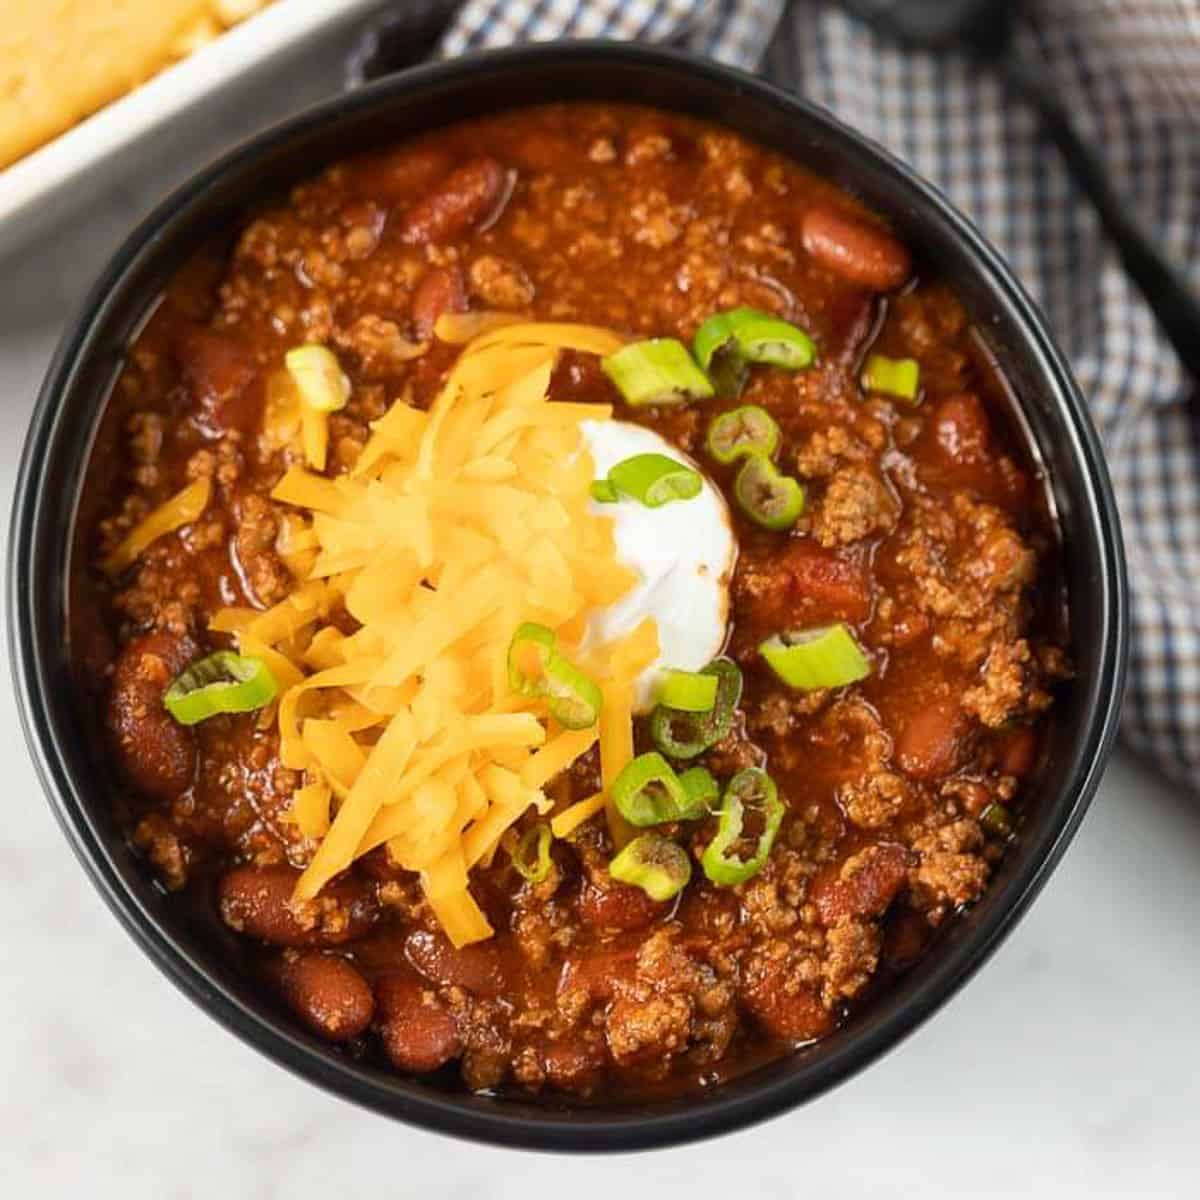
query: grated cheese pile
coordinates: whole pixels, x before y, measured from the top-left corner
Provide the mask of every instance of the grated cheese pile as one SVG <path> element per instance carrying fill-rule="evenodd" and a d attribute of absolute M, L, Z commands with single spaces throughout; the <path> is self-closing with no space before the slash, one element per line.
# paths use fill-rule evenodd
<path fill-rule="evenodd" d="M 384 844 L 392 861 L 419 874 L 427 900 L 456 947 L 491 936 L 492 929 L 467 888 L 470 869 L 490 858 L 504 833 L 530 808 L 548 814 L 547 784 L 599 740 L 605 789 L 633 754 L 633 681 L 658 652 L 656 624 L 649 619 L 623 640 L 583 654 L 579 648 L 589 610 L 617 601 L 636 581 L 617 559 L 611 521 L 588 510 L 592 467 L 578 423 L 611 417 L 610 406 L 549 401 L 550 376 L 560 349 L 609 354 L 623 343 L 609 331 L 582 325 L 509 323 L 475 317 L 442 318 L 437 331 L 444 341 L 469 340 L 428 412 L 400 400 L 372 426 L 372 435 L 349 474 L 331 478 L 292 466 L 272 494 L 290 508 L 279 549 L 300 581 L 288 599 L 270 610 L 224 609 L 210 627 L 234 635 L 241 653 L 264 658 L 281 686 L 277 705 L 264 719 L 277 721 L 283 764 L 307 774 L 294 797 L 293 818 L 319 844 L 297 887 L 298 898 L 310 898 L 358 857 Z M 524 621 L 537 621 L 557 631 L 560 645 L 601 687 L 604 704 L 598 726 L 575 732 L 556 727 L 542 700 L 515 695 L 507 680 L 507 655 L 514 630 Z M 556 817 L 556 829 L 568 831 L 606 806 L 610 821 L 620 821 L 612 806 L 593 796 Z M 354 621 L 333 620 L 343 608 Z"/>

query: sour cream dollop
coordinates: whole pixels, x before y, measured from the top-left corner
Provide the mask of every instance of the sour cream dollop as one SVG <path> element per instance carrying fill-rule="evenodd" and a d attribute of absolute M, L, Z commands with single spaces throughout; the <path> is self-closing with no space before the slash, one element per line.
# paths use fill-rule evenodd
<path fill-rule="evenodd" d="M 645 712 L 654 707 L 659 679 L 665 667 L 696 671 L 720 654 L 725 645 L 729 619 L 729 587 L 738 553 L 729 513 L 722 494 L 694 461 L 653 431 L 621 420 L 581 422 L 581 431 L 594 463 L 596 478 L 604 478 L 612 466 L 635 455 L 653 453 L 668 456 L 700 474 L 703 487 L 696 497 L 650 508 L 627 496 L 608 504 L 593 503 L 594 512 L 612 518 L 618 560 L 639 574 L 639 581 L 620 601 L 591 613 L 585 635 L 584 646 L 605 644 L 632 632 L 648 615 L 657 621 L 660 655 L 638 678 L 635 694 L 636 711 Z"/>

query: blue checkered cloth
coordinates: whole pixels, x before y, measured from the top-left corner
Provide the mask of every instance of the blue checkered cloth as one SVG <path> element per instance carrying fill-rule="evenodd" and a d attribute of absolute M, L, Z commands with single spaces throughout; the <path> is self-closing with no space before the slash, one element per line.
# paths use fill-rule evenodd
<path fill-rule="evenodd" d="M 1007 93 L 999 80 L 963 56 L 900 50 L 828 2 L 772 0 L 470 0 L 458 7 L 427 0 L 420 10 L 448 22 L 439 46 L 445 56 L 524 41 L 596 36 L 669 42 L 754 71 L 806 95 L 883 144 L 944 190 L 995 242 L 1039 301 L 1067 352 L 1103 435 L 1124 522 L 1133 594 L 1132 671 L 1123 724 L 1125 741 L 1189 789 L 1200 792 L 1200 421 L 1188 403 L 1194 391 L 1105 238 L 1087 201 L 1077 193 L 1054 147 L 1040 136 L 1035 114 Z M 1111 174 L 1176 261 L 1188 265 L 1200 289 L 1200 0 L 1037 0 L 1027 5 L 1016 35 L 1019 50 L 1044 64 L 1083 132 L 1102 149 Z"/>

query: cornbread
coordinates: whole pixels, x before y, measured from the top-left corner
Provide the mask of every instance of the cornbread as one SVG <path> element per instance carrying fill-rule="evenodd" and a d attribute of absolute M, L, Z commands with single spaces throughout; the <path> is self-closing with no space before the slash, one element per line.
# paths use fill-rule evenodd
<path fill-rule="evenodd" d="M 8 165 L 146 80 L 175 59 L 182 57 L 265 5 L 265 0 L 107 0 L 101 5 L 82 0 L 8 0 L 0 33 L 0 168 Z"/>

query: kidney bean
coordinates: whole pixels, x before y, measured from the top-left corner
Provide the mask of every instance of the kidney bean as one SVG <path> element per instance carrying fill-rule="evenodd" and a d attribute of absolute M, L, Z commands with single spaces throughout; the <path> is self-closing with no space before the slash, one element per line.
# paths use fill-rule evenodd
<path fill-rule="evenodd" d="M 422 1073 L 434 1071 L 461 1053 L 462 1047 L 454 1017 L 442 1002 L 416 978 L 407 973 L 394 973 L 382 977 L 375 986 L 380 1019 L 378 1027 L 383 1046 L 389 1060 L 401 1070 Z"/>
<path fill-rule="evenodd" d="M 603 949 L 599 948 L 575 953 L 565 960 L 556 989 L 560 996 L 573 992 L 582 993 L 591 1000 L 605 1002 L 612 999 L 616 982 L 633 979 L 636 973 L 637 947 Z"/>
<path fill-rule="evenodd" d="M 842 862 L 826 866 L 813 878 L 808 897 L 816 906 L 822 922 L 828 927 L 846 917 L 859 919 L 880 916 L 906 884 L 911 855 L 905 847 L 894 843 L 875 843 Z"/>
<path fill-rule="evenodd" d="M 829 208 L 817 207 L 806 211 L 801 226 L 801 238 L 804 249 L 826 268 L 857 284 L 876 292 L 891 291 L 901 286 L 911 275 L 911 257 L 906 247 L 894 237 L 882 229 Z"/>
<path fill-rule="evenodd" d="M 490 157 L 478 157 L 453 170 L 431 193 L 408 210 L 400 220 L 399 227 L 403 240 L 414 244 L 443 243 L 490 217 L 503 199 L 508 183 L 507 173 L 498 161 Z"/>
<path fill-rule="evenodd" d="M 193 731 L 175 722 L 163 705 L 162 696 L 174 679 L 199 652 L 193 640 L 159 631 L 131 640 L 116 660 L 106 714 L 106 722 L 121 771 L 141 794 L 155 800 L 171 800 L 186 790 L 193 780 L 196 752 Z"/>
<path fill-rule="evenodd" d="M 480 942 L 456 949 L 442 933 L 419 930 L 409 936 L 405 944 L 405 955 L 414 968 L 429 981 L 442 986 L 458 986 L 478 996 L 492 998 L 504 995 L 507 983 L 503 960 L 494 942 Z"/>
<path fill-rule="evenodd" d="M 465 286 L 461 271 L 456 267 L 433 269 L 424 276 L 413 294 L 410 309 L 414 330 L 418 338 L 426 339 L 432 336 L 437 318 L 444 313 L 466 313 L 468 305 Z"/>
<path fill-rule="evenodd" d="M 334 880 L 312 901 L 292 902 L 293 891 L 300 872 L 286 863 L 267 866 L 245 865 L 233 868 L 218 883 L 218 905 L 223 920 L 233 929 L 274 945 L 296 947 L 336 946 L 362 936 L 374 920 L 376 911 L 370 887 L 354 877 L 344 876 Z"/>
<path fill-rule="evenodd" d="M 895 757 L 902 769 L 913 778 L 934 779 L 953 772 L 962 755 L 964 737 L 967 731 L 967 721 L 955 699 L 934 699 L 909 714 L 903 719 L 895 740 Z"/>
<path fill-rule="evenodd" d="M 741 983 L 739 997 L 742 1006 L 772 1037 L 789 1042 L 808 1042 L 832 1030 L 835 1022 L 832 1015 L 823 1005 L 814 989 L 788 976 L 786 959 L 771 960 L 760 958 L 752 962 Z"/>
<path fill-rule="evenodd" d="M 601 885 L 586 879 L 582 884 L 577 899 L 577 912 L 582 923 L 595 929 L 609 931 L 630 931 L 645 928 L 669 910 L 671 904 L 653 900 L 640 888 L 614 881 L 607 881 Z"/>
<path fill-rule="evenodd" d="M 938 448 L 949 463 L 956 466 L 970 466 L 990 460 L 991 431 L 989 418 L 980 399 L 972 393 L 957 393 L 947 398 L 936 409 L 933 420 L 933 427 Z"/>
<path fill-rule="evenodd" d="M 310 952 L 285 959 L 280 976 L 281 988 L 284 998 L 300 1020 L 317 1035 L 336 1042 L 353 1039 L 365 1031 L 374 1016 L 375 1000 L 369 984 L 354 966 L 343 958 Z"/>
<path fill-rule="evenodd" d="M 991 419 L 981 399 L 972 393 L 962 392 L 948 396 L 935 409 L 918 446 L 918 471 L 922 479 L 943 487 L 970 488 L 986 499 L 1017 512 L 1025 512 L 1031 500 L 1033 484 L 1026 474 L 1009 458 L 1000 454 L 994 444 Z"/>
<path fill-rule="evenodd" d="M 177 335 L 174 348 L 183 383 L 204 413 L 204 423 L 211 432 L 222 434 L 234 429 L 245 432 L 256 428 L 261 416 L 263 393 L 253 354 L 231 334 L 193 325 L 185 328 Z"/>

